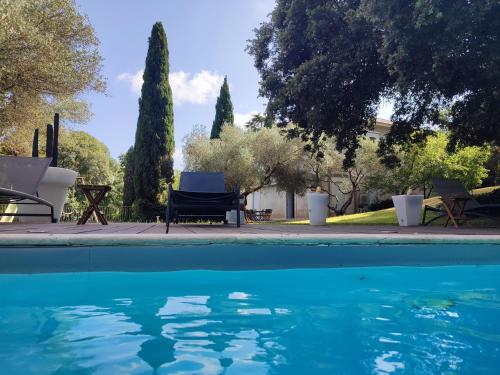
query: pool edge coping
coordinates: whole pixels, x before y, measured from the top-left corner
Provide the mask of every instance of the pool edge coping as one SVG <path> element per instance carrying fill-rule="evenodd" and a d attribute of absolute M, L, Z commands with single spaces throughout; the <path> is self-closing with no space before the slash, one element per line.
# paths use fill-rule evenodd
<path fill-rule="evenodd" d="M 81 246 L 168 246 L 191 245 L 236 244 L 251 244 L 255 245 L 264 244 L 321 245 L 366 244 L 408 244 L 487 244 L 500 245 L 500 235 L 468 234 L 402 234 L 398 233 L 384 234 L 344 234 L 317 234 L 313 235 L 273 234 L 246 235 L 238 234 L 205 234 L 201 235 L 185 234 L 122 234 L 118 235 L 114 234 L 6 234 L 0 235 L 0 247 L 38 247 Z"/>

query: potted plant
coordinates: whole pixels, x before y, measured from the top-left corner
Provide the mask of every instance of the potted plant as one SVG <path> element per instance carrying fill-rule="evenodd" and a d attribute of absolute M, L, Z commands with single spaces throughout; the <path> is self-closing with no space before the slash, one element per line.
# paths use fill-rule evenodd
<path fill-rule="evenodd" d="M 54 206 L 54 217 L 59 220 L 61 216 L 64 204 L 68 194 L 68 188 L 74 184 L 78 173 L 69 169 L 57 167 L 58 159 L 59 118 L 59 114 L 56 113 L 54 117 L 54 127 L 51 125 L 47 125 L 46 144 L 46 157 L 52 157 L 51 165 L 41 180 L 38 190 L 39 197 L 51 202 Z M 46 213 L 47 207 L 31 205 L 19 205 L 17 209 L 21 214 L 24 211 L 31 213 Z M 42 222 L 46 222 L 48 218 L 40 217 L 20 216 L 19 221 L 25 223 Z M 34 133 L 32 156 L 38 158 L 38 129 Z"/>
<path fill-rule="evenodd" d="M 308 213 L 310 225 L 326 225 L 326 219 L 328 216 L 328 201 L 329 195 L 321 191 L 321 187 L 319 185 L 315 191 L 308 191 L 307 195 L 308 207 Z"/>

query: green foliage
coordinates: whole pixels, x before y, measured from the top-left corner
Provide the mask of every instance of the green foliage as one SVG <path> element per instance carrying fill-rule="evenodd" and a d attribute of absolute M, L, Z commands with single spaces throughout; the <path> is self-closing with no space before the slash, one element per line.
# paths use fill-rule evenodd
<path fill-rule="evenodd" d="M 252 115 L 251 119 L 245 124 L 246 128 L 253 131 L 258 131 L 263 128 L 272 128 L 273 124 L 272 118 L 269 116 L 259 113 L 255 113 L 257 114 Z"/>
<path fill-rule="evenodd" d="M 178 190 L 179 190 L 180 182 L 180 177 L 181 171 L 177 170 L 174 170 L 174 176 L 172 184 L 173 189 Z"/>
<path fill-rule="evenodd" d="M 120 157 L 120 165 L 123 171 L 123 197 L 122 201 L 124 206 L 128 207 L 132 205 L 135 199 L 134 180 L 134 149 L 132 145 L 127 152 Z"/>
<path fill-rule="evenodd" d="M 227 78 L 225 76 L 223 84 L 221 87 L 219 96 L 216 103 L 216 112 L 214 121 L 212 126 L 210 138 L 213 139 L 219 138 L 223 127 L 227 125 L 232 126 L 234 125 L 234 121 L 233 106 L 231 100 Z"/>
<path fill-rule="evenodd" d="M 394 124 L 388 137 L 381 144 L 381 153 L 389 157 L 386 162 L 394 161 L 398 145 L 423 141 L 430 132 L 428 124 L 438 126 L 449 132 L 450 150 L 459 145 L 500 144 L 500 105 L 500 70 L 497 65 L 500 57 L 500 3 L 496 0 L 458 1 L 422 0 L 364 0 L 332 1 L 278 0 L 269 20 L 260 26 L 248 47 L 261 77 L 260 94 L 269 99 L 269 110 L 282 126 L 291 122 L 298 127 L 290 134 L 312 140 L 312 149 L 318 149 L 324 135 L 336 137 L 336 150 L 345 152 L 344 168 L 352 165 L 361 135 L 374 124 L 377 107 L 382 97 L 388 97 L 395 102 Z"/>
<path fill-rule="evenodd" d="M 394 204 L 392 198 L 388 198 L 390 199 L 386 199 L 370 204 L 368 207 L 368 211 L 376 211 L 380 210 L 394 207 Z"/>
<path fill-rule="evenodd" d="M 149 45 L 144 73 L 144 80 L 139 101 L 139 114 L 134 149 L 134 186 L 135 194 L 134 211 L 141 220 L 154 220 L 156 215 L 161 215 L 162 207 L 161 199 L 162 191 L 162 185 L 172 180 L 173 174 L 174 133 L 173 120 L 173 105 L 171 88 L 169 82 L 169 56 L 166 36 L 162 24 L 159 22 L 154 24 L 149 41 Z"/>
<path fill-rule="evenodd" d="M 412 190 L 422 189 L 426 197 L 431 193 L 432 187 L 431 180 L 435 178 L 455 178 L 461 180 L 468 189 L 480 186 L 483 180 L 488 174 L 486 164 L 490 157 L 491 151 L 489 147 L 480 147 L 476 146 L 462 147 L 451 153 L 447 150 L 448 138 L 447 133 L 439 132 L 434 135 L 430 136 L 422 143 L 398 149 L 397 157 L 401 161 L 388 171 L 382 171 L 371 176 L 368 182 L 370 187 L 388 193 L 405 194 Z"/>
<path fill-rule="evenodd" d="M 101 58 L 98 51 L 98 41 L 94 34 L 93 27 L 72 0 L 0 0 L 0 152 L 18 155 L 30 155 L 33 130 L 38 127 L 43 129 L 55 111 L 61 113 L 61 121 L 84 122 L 89 119 L 90 113 L 87 103 L 79 98 L 79 95 L 89 90 L 100 92 L 105 90 L 105 83 L 101 75 Z"/>
<path fill-rule="evenodd" d="M 483 181 L 483 186 L 491 186 L 500 185 L 500 147 L 494 147 L 492 150 L 491 156 L 487 163 L 486 167 L 489 171 L 488 177 Z"/>
<path fill-rule="evenodd" d="M 110 193 L 107 194 L 104 205 L 115 208 L 119 208 L 122 204 L 123 184 L 122 170 L 119 165 L 110 155 L 108 148 L 101 142 L 89 134 L 82 131 L 73 131 L 66 129 L 61 129 L 59 144 L 59 167 L 71 169 L 78 172 L 79 177 L 83 177 L 86 184 L 106 184 L 111 185 L 112 189 Z M 81 192 L 73 187 L 70 189 L 69 198 L 69 203 L 79 208 L 85 208 L 87 203 Z"/>
<path fill-rule="evenodd" d="M 450 150 L 458 145 L 482 145 L 486 143 L 500 143 L 500 128 L 497 123 L 500 116 L 500 70 L 497 65 L 500 57 L 500 3 L 496 0 L 454 1 L 431 0 L 427 1 L 415 0 L 410 1 L 390 0 L 372 1 L 364 0 L 362 10 L 364 15 L 381 30 L 381 64 L 386 66 L 391 75 L 392 84 L 391 89 L 395 104 L 394 125 L 384 145 L 388 151 L 394 143 L 406 142 L 424 134 L 425 125 L 436 124 L 450 132 Z M 440 112 L 443 108 L 447 109 L 445 116 Z"/>
<path fill-rule="evenodd" d="M 360 139 L 360 146 L 357 152 L 354 160 L 348 168 L 344 169 L 343 158 L 343 154 L 335 150 L 334 144 L 336 143 L 335 139 L 325 137 L 319 147 L 320 155 L 307 152 L 304 153 L 302 165 L 301 163 L 299 175 L 304 177 L 302 185 L 297 181 L 295 183 L 297 187 L 302 186 L 303 189 L 319 187 L 330 196 L 329 208 L 338 215 L 343 215 L 354 201 L 357 193 L 363 188 L 368 189 L 367 181 L 376 173 L 384 173 L 387 169 L 379 160 L 376 153 L 377 145 L 375 141 L 365 138 Z"/>
<path fill-rule="evenodd" d="M 321 186 L 332 198 L 331 209 L 342 215 L 352 202 L 356 194 L 364 184 L 366 178 L 379 168 L 386 169 L 379 161 L 376 152 L 376 143 L 367 139 L 361 140 L 361 147 L 356 157 L 354 165 L 345 172 L 342 171 L 343 155 L 335 150 L 333 138 L 324 140 L 321 146 L 322 156 L 314 155 L 305 149 L 307 144 L 296 138 L 289 139 L 278 127 L 265 128 L 255 131 L 245 131 L 236 127 L 223 127 L 220 139 L 210 139 L 202 126 L 196 126 L 184 140 L 183 151 L 186 171 L 219 171 L 224 173 L 228 188 L 239 186 L 244 196 L 273 183 L 281 191 L 293 191 L 302 195 L 307 189 Z"/>
<path fill-rule="evenodd" d="M 280 176 L 287 176 L 293 173 L 304 151 L 302 145 L 299 140 L 287 140 L 276 127 L 263 129 L 257 132 L 244 131 L 239 128 L 231 126 L 223 128 L 219 139 L 210 139 L 204 128 L 197 125 L 190 134 L 184 138 L 183 153 L 186 171 L 201 171 L 224 172 L 227 188 L 239 187 L 243 195 L 247 195 L 269 184 Z"/>
<path fill-rule="evenodd" d="M 480 203 L 485 204 L 500 204 L 500 187 L 499 187 L 488 193 L 477 196 L 476 198 Z"/>
<path fill-rule="evenodd" d="M 381 95 L 387 87 L 388 75 L 386 68 L 380 62 L 378 48 L 382 45 L 379 33 L 365 18 L 355 12 L 358 1 L 326 1 L 278 0 L 270 19 L 257 29 L 255 38 L 249 43 L 248 50 L 255 60 L 255 65 L 261 76 L 260 94 L 269 99 L 268 110 L 278 120 L 278 125 L 286 126 L 291 122 L 297 126 L 290 135 L 312 140 L 311 147 L 318 149 L 323 135 L 334 137 L 336 151 L 345 152 L 346 167 L 352 165 L 359 142 L 358 138 L 374 123 Z"/>

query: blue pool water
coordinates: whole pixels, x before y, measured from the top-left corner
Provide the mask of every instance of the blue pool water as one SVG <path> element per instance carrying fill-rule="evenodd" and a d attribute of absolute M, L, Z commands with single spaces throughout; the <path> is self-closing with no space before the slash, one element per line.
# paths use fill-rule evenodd
<path fill-rule="evenodd" d="M 19 275 L 0 275 L 0 373 L 5 374 L 159 374 L 333 374 L 446 373 L 483 374 L 495 373 L 500 367 L 500 266 L 398 267 L 240 271 L 189 271 L 146 273 L 74 273 Z"/>

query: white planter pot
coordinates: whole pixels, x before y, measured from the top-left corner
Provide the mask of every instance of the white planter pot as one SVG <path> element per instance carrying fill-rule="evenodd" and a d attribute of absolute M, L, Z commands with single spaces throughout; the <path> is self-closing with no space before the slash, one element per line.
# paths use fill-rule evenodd
<path fill-rule="evenodd" d="M 226 220 L 227 220 L 229 224 L 236 224 L 237 222 L 236 210 L 233 210 L 226 212 Z M 240 210 L 240 225 L 242 225 L 246 224 L 245 221 L 245 212 Z"/>
<path fill-rule="evenodd" d="M 424 195 L 397 195 L 392 197 L 392 199 L 395 207 L 398 220 L 400 226 L 414 226 L 419 225 L 420 221 L 420 216 Z"/>
<path fill-rule="evenodd" d="M 328 196 L 326 193 L 316 192 L 307 192 L 308 212 L 310 225 L 326 225 L 326 219 L 328 216 Z"/>
<path fill-rule="evenodd" d="M 39 197 L 53 204 L 54 206 L 54 217 L 59 220 L 61 216 L 64 204 L 68 194 L 68 188 L 72 186 L 75 183 L 78 173 L 69 169 L 54 167 L 49 167 L 42 179 L 38 189 Z M 48 207 L 41 205 L 18 205 L 18 213 L 50 213 L 50 209 Z M 50 222 L 50 217 L 38 217 L 20 216 L 19 221 L 23 223 L 41 223 Z"/>

